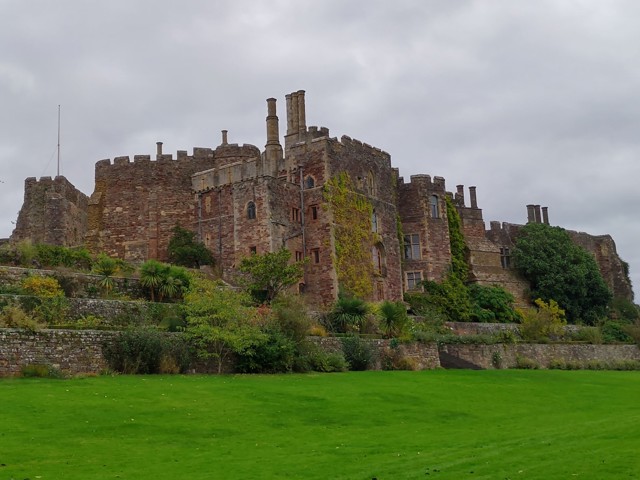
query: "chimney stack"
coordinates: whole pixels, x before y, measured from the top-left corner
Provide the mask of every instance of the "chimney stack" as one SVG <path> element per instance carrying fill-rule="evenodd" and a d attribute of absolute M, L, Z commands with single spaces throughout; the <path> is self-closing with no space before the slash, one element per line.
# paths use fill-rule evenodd
<path fill-rule="evenodd" d="M 163 142 L 156 142 L 157 149 L 156 150 L 156 156 L 158 160 L 162 155 L 163 153 L 162 149 L 163 145 Z"/>
<path fill-rule="evenodd" d="M 223 130 L 221 131 L 222 135 L 222 141 L 221 145 L 228 145 L 228 132 L 227 130 Z"/>
<path fill-rule="evenodd" d="M 526 206 L 527 210 L 527 223 L 535 223 L 535 208 L 533 204 L 530 204 Z"/>
<path fill-rule="evenodd" d="M 456 196 L 461 202 L 463 207 L 464 205 L 465 207 L 464 190 L 464 185 L 457 185 L 456 188 L 457 189 Z"/>
<path fill-rule="evenodd" d="M 476 209 L 478 208 L 477 201 L 476 190 L 476 186 L 473 186 L 469 187 L 471 208 Z"/>
<path fill-rule="evenodd" d="M 542 207 L 542 215 L 543 223 L 547 225 L 549 225 L 548 211 L 548 207 Z"/>
<path fill-rule="evenodd" d="M 535 219 L 535 223 L 542 223 L 541 212 L 540 205 L 534 205 Z"/>

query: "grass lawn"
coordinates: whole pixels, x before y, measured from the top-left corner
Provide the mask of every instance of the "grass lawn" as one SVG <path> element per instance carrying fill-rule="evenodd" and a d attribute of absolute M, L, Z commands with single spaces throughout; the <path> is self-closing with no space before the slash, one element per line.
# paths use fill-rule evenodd
<path fill-rule="evenodd" d="M 358 372 L 339 374 L 256 376 L 132 376 L 98 377 L 69 380 L 29 379 L 0 379 L 0 480 L 143 479 L 369 479 L 640 479 L 640 372 L 546 371 L 437 371 L 415 372 Z"/>

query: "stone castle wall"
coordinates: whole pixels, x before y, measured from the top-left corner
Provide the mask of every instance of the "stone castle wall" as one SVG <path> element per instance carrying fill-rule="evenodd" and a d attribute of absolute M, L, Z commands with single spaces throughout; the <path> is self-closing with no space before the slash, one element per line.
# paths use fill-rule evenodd
<path fill-rule="evenodd" d="M 61 246 L 77 246 L 83 244 L 86 231 L 87 205 L 88 197 L 78 190 L 63 176 L 58 176 L 53 179 L 49 177 L 43 177 L 38 180 L 33 177 L 25 179 L 25 191 L 23 205 L 19 213 L 15 228 L 10 239 L 15 242 L 28 239 L 35 243 L 42 243 Z"/>

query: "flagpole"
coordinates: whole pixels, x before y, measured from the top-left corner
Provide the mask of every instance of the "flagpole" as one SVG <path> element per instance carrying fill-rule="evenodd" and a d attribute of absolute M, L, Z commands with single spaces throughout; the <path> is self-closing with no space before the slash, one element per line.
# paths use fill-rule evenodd
<path fill-rule="evenodd" d="M 58 105 L 58 133 L 57 154 L 57 176 L 60 176 L 60 105 Z"/>

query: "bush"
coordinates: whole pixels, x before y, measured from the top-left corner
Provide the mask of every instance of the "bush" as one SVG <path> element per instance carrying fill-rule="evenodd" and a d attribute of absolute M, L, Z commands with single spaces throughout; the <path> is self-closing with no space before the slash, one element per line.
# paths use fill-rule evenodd
<path fill-rule="evenodd" d="M 298 344 L 303 341 L 310 332 L 311 322 L 307 312 L 307 308 L 302 298 L 298 295 L 280 295 L 271 304 L 274 322 L 278 329 L 286 336 Z"/>
<path fill-rule="evenodd" d="M 617 322 L 611 321 L 607 321 L 600 327 L 602 334 L 602 336 L 604 343 L 634 343 L 634 338 L 628 333 L 627 326 Z"/>
<path fill-rule="evenodd" d="M 191 358 L 189 348 L 181 336 L 171 336 L 152 328 L 141 328 L 128 330 L 120 333 L 114 338 L 104 341 L 102 348 L 103 354 L 111 370 L 123 373 L 135 374 L 175 373 L 175 371 L 184 372 L 189 368 Z"/>
<path fill-rule="evenodd" d="M 611 320 L 618 321 L 622 323 L 634 323 L 640 319 L 640 307 L 632 302 L 624 298 L 616 297 L 611 302 L 609 306 L 609 317 Z"/>
<path fill-rule="evenodd" d="M 349 366 L 349 370 L 359 371 L 366 370 L 370 365 L 373 357 L 372 348 L 368 342 L 355 335 L 351 335 L 341 339 L 344 356 Z"/>
<path fill-rule="evenodd" d="M 524 357 L 518 355 L 516 358 L 516 363 L 514 368 L 519 369 L 539 369 L 540 367 L 539 363 L 534 360 Z"/>
<path fill-rule="evenodd" d="M 33 333 L 40 330 L 46 326 L 25 312 L 21 307 L 15 306 L 5 306 L 0 313 L 0 326 L 7 328 L 12 328 L 23 329 Z"/>
<path fill-rule="evenodd" d="M 562 336 L 566 323 L 564 310 L 560 308 L 554 300 L 550 300 L 548 304 L 539 298 L 535 302 L 537 309 L 520 312 L 523 319 L 520 328 L 520 333 L 524 341 L 545 342 L 552 338 L 556 338 Z"/>
<path fill-rule="evenodd" d="M 409 328 L 410 322 L 405 304 L 402 302 L 396 302 L 384 301 L 380 306 L 378 313 L 380 318 L 380 328 L 386 338 L 397 337 L 401 337 L 406 335 Z"/>
<path fill-rule="evenodd" d="M 599 327 L 580 327 L 575 331 L 570 334 L 569 339 L 572 341 L 589 343 L 590 344 L 602 344 L 604 341 L 602 333 Z"/>
<path fill-rule="evenodd" d="M 514 297 L 502 287 L 494 286 L 485 286 L 474 284 L 468 287 L 472 303 L 472 312 L 471 317 L 472 321 L 485 322 L 514 323 L 520 321 L 520 317 L 514 307 Z"/>
<path fill-rule="evenodd" d="M 43 277 L 33 275 L 35 276 L 29 276 L 23 279 L 21 283 L 22 289 L 26 295 L 31 295 L 41 297 L 59 297 L 64 296 L 64 292 L 59 283 L 55 278 L 47 276 Z"/>
<path fill-rule="evenodd" d="M 398 343 L 391 343 L 380 352 L 380 365 L 383 370 L 417 370 L 418 366 L 416 360 L 403 354 L 400 349 Z"/>
<path fill-rule="evenodd" d="M 343 333 L 359 332 L 363 326 L 367 316 L 370 312 L 370 307 L 364 300 L 357 298 L 340 296 L 333 306 L 331 311 L 327 317 L 329 329 L 334 332 Z"/>
<path fill-rule="evenodd" d="M 21 367 L 21 376 L 25 378 L 48 378 L 61 379 L 65 377 L 60 370 L 49 365 L 43 364 L 29 364 Z"/>
<path fill-rule="evenodd" d="M 297 372 L 305 372 L 314 371 L 326 373 L 341 372 L 348 370 L 348 365 L 342 353 L 338 352 L 326 352 L 319 347 L 315 343 L 309 342 L 305 342 L 299 346 L 298 356 L 294 360 L 293 370 Z"/>
<path fill-rule="evenodd" d="M 289 337 L 277 330 L 269 332 L 264 342 L 257 343 L 246 349 L 236 356 L 236 369 L 241 373 L 286 373 L 292 371 L 296 352 L 296 343 Z"/>

